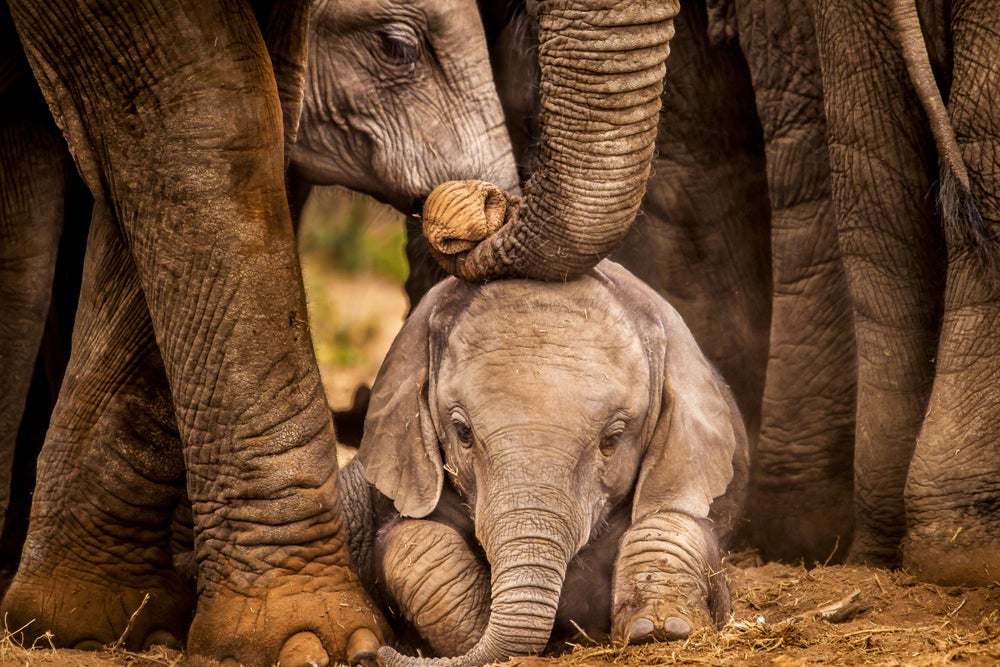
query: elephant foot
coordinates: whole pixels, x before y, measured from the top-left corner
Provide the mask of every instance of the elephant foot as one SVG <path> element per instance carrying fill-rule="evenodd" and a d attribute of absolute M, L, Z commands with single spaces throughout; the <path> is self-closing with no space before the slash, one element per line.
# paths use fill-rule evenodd
<path fill-rule="evenodd" d="M 960 480 L 944 480 L 942 476 L 937 478 L 937 487 L 910 485 L 908 501 L 908 530 L 902 544 L 902 561 L 904 569 L 920 579 L 944 585 L 990 586 L 1000 582 L 1000 490 L 987 479 L 979 485 L 964 483 Z M 947 485 L 949 494 L 935 495 L 926 492 L 929 487 L 940 493 Z"/>
<path fill-rule="evenodd" d="M 47 633 L 51 633 L 50 639 L 56 646 L 89 650 L 117 644 L 133 651 L 143 650 L 153 645 L 181 648 L 194 605 L 194 589 L 171 572 L 151 574 L 138 577 L 126 577 L 121 570 L 95 577 L 91 569 L 84 571 L 65 560 L 56 571 L 43 574 L 28 574 L 25 566 L 15 575 L 0 608 L 9 628 L 25 646 L 30 646 Z"/>
<path fill-rule="evenodd" d="M 190 628 L 188 647 L 191 665 L 280 664 L 284 667 L 301 667 L 332 664 L 345 661 L 351 664 L 373 664 L 377 649 L 388 636 L 387 626 L 347 567 L 330 566 L 320 575 L 295 574 L 279 576 L 263 588 L 252 588 L 244 593 L 218 588 L 204 592 L 199 596 L 197 612 Z"/>
<path fill-rule="evenodd" d="M 846 559 L 848 563 L 865 565 L 890 569 L 900 567 L 900 545 L 898 536 L 890 534 L 887 540 L 885 535 L 872 534 L 868 531 L 857 530 Z"/>
<path fill-rule="evenodd" d="M 664 513 L 645 518 L 630 527 L 623 538 L 616 567 L 613 597 L 611 627 L 613 641 L 623 644 L 686 639 L 692 631 L 724 621 L 730 611 L 730 597 L 715 539 L 710 530 L 700 522 L 682 514 Z"/>
<path fill-rule="evenodd" d="M 687 639 L 694 629 L 712 626 L 712 622 L 706 603 L 679 596 L 671 599 L 644 600 L 633 606 L 619 610 L 614 616 L 612 631 L 612 639 L 616 644 L 635 644 L 653 641 L 673 641 Z"/>

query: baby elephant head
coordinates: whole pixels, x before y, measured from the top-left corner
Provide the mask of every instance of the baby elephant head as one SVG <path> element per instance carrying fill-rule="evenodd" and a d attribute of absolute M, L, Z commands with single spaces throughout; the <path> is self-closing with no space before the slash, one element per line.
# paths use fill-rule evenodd
<path fill-rule="evenodd" d="M 576 281 L 556 284 L 511 279 L 473 286 L 450 278 L 433 289 L 409 318 L 392 347 L 374 387 L 360 455 L 367 479 L 392 500 L 403 517 L 426 517 L 438 506 L 446 473 L 473 513 L 476 535 L 491 565 L 492 603 L 488 626 L 481 640 L 459 664 L 479 664 L 546 647 L 569 561 L 603 528 L 612 510 L 629 501 L 633 523 L 659 511 L 715 520 L 717 532 L 727 533 L 738 515 L 746 482 L 746 441 L 742 423 L 727 388 L 706 361 L 677 313 L 647 286 L 618 265 L 606 261 Z"/>

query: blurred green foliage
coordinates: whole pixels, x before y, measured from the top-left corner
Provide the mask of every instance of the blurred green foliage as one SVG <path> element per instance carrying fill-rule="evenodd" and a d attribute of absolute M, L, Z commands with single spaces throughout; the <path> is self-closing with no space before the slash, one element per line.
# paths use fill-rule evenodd
<path fill-rule="evenodd" d="M 315 188 L 303 211 L 298 240 L 314 348 L 331 404 L 344 408 L 349 406 L 355 388 L 362 383 L 371 384 L 391 339 L 401 324 L 406 308 L 402 285 L 409 271 L 405 257 L 405 220 L 402 214 L 369 198 L 341 188 Z"/>
<path fill-rule="evenodd" d="M 347 274 L 371 273 L 402 282 L 408 276 L 408 267 L 405 255 L 405 226 L 402 214 L 369 198 L 341 188 L 315 188 L 303 212 L 299 236 L 300 252 L 315 254 L 320 261 L 328 262 L 334 270 Z"/>

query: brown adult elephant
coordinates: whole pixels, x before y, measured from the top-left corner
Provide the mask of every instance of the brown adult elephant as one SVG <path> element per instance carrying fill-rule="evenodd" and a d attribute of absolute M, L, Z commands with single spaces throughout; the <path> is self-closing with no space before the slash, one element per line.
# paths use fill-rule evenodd
<path fill-rule="evenodd" d="M 850 557 L 882 564 L 903 564 L 929 580 L 975 583 L 989 581 L 999 562 L 1000 525 L 995 512 L 1000 476 L 996 424 L 1000 401 L 1000 364 L 992 353 L 1000 334 L 995 324 L 1000 307 L 995 277 L 998 181 L 994 177 L 1000 158 L 995 111 L 1000 103 L 1000 77 L 989 67 L 1000 45 L 980 36 L 995 33 L 1000 14 L 990 2 L 914 3 L 899 0 L 876 3 L 814 1 L 794 3 L 735 2 L 740 38 L 754 77 L 758 110 L 766 129 L 769 162 L 790 165 L 786 173 L 770 175 L 771 193 L 786 193 L 803 181 L 796 170 L 822 177 L 825 170 L 810 169 L 789 133 L 786 118 L 807 119 L 799 134 L 826 137 L 830 202 L 847 285 L 857 348 L 857 394 L 854 454 L 854 535 Z M 776 497 L 789 469 L 759 467 Z M 803 95 L 795 82 L 808 82 L 813 95 Z M 789 113 L 804 106 L 813 110 L 807 114 Z M 813 102 L 821 94 L 822 114 Z"/>
<path fill-rule="evenodd" d="M 431 218 L 463 211 L 430 239 L 447 271 L 462 278 L 477 281 L 510 276 L 563 280 L 588 270 L 617 245 L 630 226 L 641 201 L 653 151 L 665 63 L 678 7 L 678 1 L 544 0 L 526 3 L 538 30 L 538 63 L 542 74 L 539 91 L 539 135 L 523 200 L 515 201 L 478 186 L 439 193 L 438 202 L 424 213 Z M 499 228 L 486 242 L 477 245 L 482 230 Z"/>
<path fill-rule="evenodd" d="M 181 2 L 11 2 L 0 5 L 0 24 L 8 38 L 0 55 L 27 59 L 38 86 L 25 75 L 11 85 L 46 98 L 33 106 L 2 96 L 4 142 L 0 158 L 1 268 L 0 277 L 0 295 L 30 286 L 34 305 L 2 316 L 0 335 L 20 340 L 37 334 L 18 317 L 43 317 L 51 279 L 51 256 L 15 266 L 38 224 L 46 242 L 59 235 L 64 177 L 76 167 L 94 197 L 94 208 L 72 355 L 42 454 L 29 531 L 20 567 L 4 598 L 2 613 L 29 638 L 49 631 L 62 646 L 95 647 L 123 637 L 130 649 L 184 639 L 195 661 L 299 665 L 369 656 L 385 627 L 349 568 L 336 487 L 335 438 L 312 349 L 283 176 L 307 85 L 307 109 L 319 117 L 300 146 L 336 151 L 336 162 L 324 172 L 408 208 L 441 180 L 477 173 L 515 185 L 514 166 L 493 91 L 474 2 L 390 3 L 357 2 L 315 3 L 316 26 L 342 59 L 306 79 L 303 70 L 310 2 Z M 188 495 L 194 522 L 197 590 L 172 567 L 171 532 L 176 507 Z M 4 344 L 0 369 L 14 396 L 0 407 L 17 409 L 25 363 L 29 370 L 37 337 L 12 351 Z M 0 60 L 0 93 L 12 82 L 5 57 Z M 322 94 L 334 80 L 343 85 L 326 98 Z M 407 113 L 386 113 L 400 102 Z"/>

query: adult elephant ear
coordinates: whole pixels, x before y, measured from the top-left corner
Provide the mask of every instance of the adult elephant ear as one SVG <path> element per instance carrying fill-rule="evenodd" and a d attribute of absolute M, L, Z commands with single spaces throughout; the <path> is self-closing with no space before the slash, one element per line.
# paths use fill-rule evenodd
<path fill-rule="evenodd" d="M 741 517 L 748 483 L 749 467 L 748 444 L 743 422 L 731 392 L 718 372 L 710 365 L 677 311 L 650 288 L 618 265 L 606 261 L 604 271 L 613 282 L 621 286 L 626 298 L 638 300 L 631 309 L 648 319 L 646 340 L 654 375 L 660 373 L 663 382 L 653 386 L 654 396 L 651 405 L 659 405 L 639 473 L 632 510 L 633 522 L 657 511 L 680 512 L 696 518 L 711 518 L 715 524 L 715 532 L 725 542 Z"/>
<path fill-rule="evenodd" d="M 442 302 L 447 302 L 455 285 L 454 279 L 440 283 L 427 294 L 407 319 L 389 350 L 373 386 L 361 444 L 357 457 L 363 466 L 365 478 L 383 494 L 393 500 L 396 510 L 404 516 L 418 518 L 426 516 L 433 511 L 439 500 L 443 483 L 443 463 L 428 398 L 432 390 L 429 381 L 434 356 L 431 351 L 435 344 L 431 322 Z"/>
<path fill-rule="evenodd" d="M 424 230 L 439 262 L 450 273 L 471 282 L 511 276 L 564 281 L 591 269 L 619 243 L 634 219 L 643 196 L 654 149 L 663 76 L 679 0 L 538 0 L 527 5 L 539 28 L 540 105 L 538 146 L 523 200 L 495 189 L 489 196 L 467 195 L 450 183 L 429 197 L 424 210 Z M 501 224 L 488 220 L 500 208 Z M 483 189 L 483 184 L 466 182 L 470 189 Z M 470 238 L 468 229 L 480 231 Z"/>

